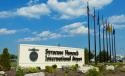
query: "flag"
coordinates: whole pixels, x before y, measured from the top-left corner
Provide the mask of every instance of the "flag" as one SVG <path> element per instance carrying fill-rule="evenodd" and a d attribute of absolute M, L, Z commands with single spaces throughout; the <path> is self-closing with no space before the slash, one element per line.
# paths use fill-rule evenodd
<path fill-rule="evenodd" d="M 115 29 L 113 27 L 113 32 L 112 32 L 114 36 L 115 32 Z"/>
<path fill-rule="evenodd" d="M 108 23 L 107 31 L 111 33 L 112 31 L 112 25 L 111 24 L 109 25 Z"/>

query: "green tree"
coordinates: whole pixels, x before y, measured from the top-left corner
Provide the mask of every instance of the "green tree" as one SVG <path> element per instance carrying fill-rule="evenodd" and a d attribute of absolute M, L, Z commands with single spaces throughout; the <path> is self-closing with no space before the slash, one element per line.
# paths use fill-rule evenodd
<path fill-rule="evenodd" d="M 88 64 L 89 60 L 89 52 L 87 48 L 85 48 L 85 64 Z M 90 50 L 90 59 L 93 59 L 94 55 Z"/>
<path fill-rule="evenodd" d="M 4 69 L 3 70 L 7 71 L 8 69 L 9 71 L 11 66 L 10 61 L 10 55 L 8 51 L 8 48 L 4 48 L 3 51 L 3 53 L 1 55 L 1 61 L 0 59 L 1 65 L 2 65 Z"/>
<path fill-rule="evenodd" d="M 13 54 L 10 54 L 10 59 L 17 59 L 17 56 Z"/>
<path fill-rule="evenodd" d="M 107 52 L 103 50 L 103 51 L 100 52 L 97 56 L 97 58 L 98 62 L 101 56 L 101 62 L 108 62 L 106 61 L 110 59 L 109 53 L 108 55 Z"/>

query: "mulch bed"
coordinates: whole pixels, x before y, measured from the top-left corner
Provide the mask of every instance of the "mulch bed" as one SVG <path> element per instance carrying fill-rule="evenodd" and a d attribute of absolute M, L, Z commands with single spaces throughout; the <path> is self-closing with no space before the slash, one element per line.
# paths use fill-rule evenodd
<path fill-rule="evenodd" d="M 13 69 L 9 71 L 6 71 L 6 75 L 9 76 L 16 76 L 16 71 L 17 70 Z"/>

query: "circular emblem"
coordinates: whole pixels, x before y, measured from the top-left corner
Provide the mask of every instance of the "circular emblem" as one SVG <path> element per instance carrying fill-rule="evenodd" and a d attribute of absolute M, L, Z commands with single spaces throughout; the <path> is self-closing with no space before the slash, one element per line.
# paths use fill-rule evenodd
<path fill-rule="evenodd" d="M 38 56 L 37 52 L 33 51 L 30 53 L 30 60 L 32 61 L 36 61 L 38 57 Z"/>

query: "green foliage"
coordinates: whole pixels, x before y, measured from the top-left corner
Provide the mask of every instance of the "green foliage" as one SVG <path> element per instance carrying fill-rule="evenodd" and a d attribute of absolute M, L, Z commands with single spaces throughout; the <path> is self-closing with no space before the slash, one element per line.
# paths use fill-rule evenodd
<path fill-rule="evenodd" d="M 49 73 L 53 73 L 53 69 L 52 66 L 45 66 L 45 71 Z"/>
<path fill-rule="evenodd" d="M 57 69 L 57 65 L 55 64 L 56 65 L 52 65 L 52 67 L 53 69 Z"/>
<path fill-rule="evenodd" d="M 89 52 L 87 48 L 85 48 L 85 64 L 88 64 L 89 60 Z M 90 50 L 90 59 L 93 59 L 94 55 Z"/>
<path fill-rule="evenodd" d="M 38 67 L 27 67 L 29 68 L 18 67 L 16 71 L 16 76 L 24 76 L 24 74 L 31 73 L 36 73 L 41 71 L 42 70 Z"/>
<path fill-rule="evenodd" d="M 10 55 L 8 51 L 8 48 L 4 48 L 3 51 L 2 55 L 1 53 L 0 63 L 1 61 L 0 65 L 4 66 L 3 67 L 3 70 L 7 71 L 10 70 L 11 66 L 10 59 Z"/>
<path fill-rule="evenodd" d="M 97 70 L 96 72 L 96 69 L 91 69 L 84 75 L 87 76 L 100 76 L 100 74 Z"/>
<path fill-rule="evenodd" d="M 17 56 L 13 54 L 10 54 L 10 59 L 17 59 Z"/>
<path fill-rule="evenodd" d="M 78 64 L 74 64 L 76 65 L 73 65 L 69 68 L 73 71 L 77 71 L 78 67 Z"/>
<path fill-rule="evenodd" d="M 98 67 L 100 72 L 104 72 L 106 70 L 106 66 L 102 64 L 99 64 L 94 67 Z"/>
<path fill-rule="evenodd" d="M 35 73 L 40 72 L 40 69 L 37 67 L 30 67 L 28 68 L 24 68 L 24 72 L 27 73 Z"/>
<path fill-rule="evenodd" d="M 16 71 L 16 76 L 24 76 L 25 72 L 24 71 L 21 67 L 18 67 Z"/>
<path fill-rule="evenodd" d="M 56 71 L 57 67 L 57 65 L 55 64 L 51 66 L 45 66 L 45 71 L 49 73 L 52 73 Z"/>
<path fill-rule="evenodd" d="M 111 59 L 110 58 L 109 54 L 105 51 L 104 50 L 100 52 L 97 56 L 97 58 L 98 62 L 101 56 L 101 61 L 99 62 L 108 62 L 106 61 Z M 107 57 L 108 55 L 108 59 Z"/>
<path fill-rule="evenodd" d="M 17 63 L 15 62 L 11 62 L 11 66 L 14 67 L 18 66 L 17 65 Z"/>

